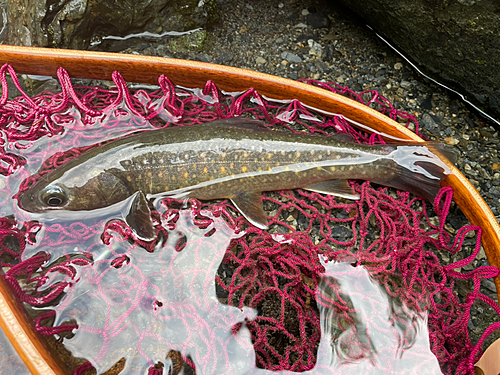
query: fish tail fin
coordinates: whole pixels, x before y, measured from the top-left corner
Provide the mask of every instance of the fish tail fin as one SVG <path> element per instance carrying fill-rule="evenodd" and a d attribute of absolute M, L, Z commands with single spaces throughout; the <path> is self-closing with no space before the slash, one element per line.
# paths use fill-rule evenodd
<path fill-rule="evenodd" d="M 433 178 L 429 177 L 426 175 L 412 171 L 404 167 L 398 166 L 390 181 L 383 183 L 397 189 L 404 190 L 423 198 L 432 203 L 433 203 L 441 187 L 440 182 L 447 177 L 446 176 L 445 170 L 439 166 L 430 162 L 420 161 L 415 163 L 426 171 L 431 175 L 435 177 Z"/>
<path fill-rule="evenodd" d="M 458 151 L 452 147 L 448 145 L 441 142 L 435 141 L 431 141 L 427 142 L 424 142 L 423 145 L 427 146 L 430 150 L 432 152 L 437 155 L 441 155 L 447 158 L 452 164 L 456 164 L 457 161 L 459 156 Z"/>
<path fill-rule="evenodd" d="M 394 145 L 397 150 L 397 156 L 392 160 L 396 163 L 391 168 L 393 173 L 389 175 L 389 181 L 384 181 L 383 184 L 399 189 L 408 191 L 433 203 L 441 187 L 441 183 L 451 171 L 448 165 L 440 156 L 444 156 L 454 164 L 459 156 L 452 148 L 439 142 L 412 143 Z"/>

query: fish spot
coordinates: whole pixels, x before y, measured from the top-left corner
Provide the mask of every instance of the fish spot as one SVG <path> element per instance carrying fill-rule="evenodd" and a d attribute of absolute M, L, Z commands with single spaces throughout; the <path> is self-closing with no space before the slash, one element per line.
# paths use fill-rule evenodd
<path fill-rule="evenodd" d="M 354 166 L 350 166 L 349 169 L 349 171 L 352 171 L 354 168 Z"/>
<path fill-rule="evenodd" d="M 187 179 L 189 175 L 188 172 L 185 172 L 184 174 L 184 178 Z"/>
<path fill-rule="evenodd" d="M 259 161 L 256 157 L 254 160 L 255 164 L 256 163 Z"/>
<path fill-rule="evenodd" d="M 225 158 L 227 155 L 224 151 L 221 155 L 221 158 Z"/>
<path fill-rule="evenodd" d="M 230 164 L 230 168 L 233 168 L 234 167 L 234 163 L 232 161 Z"/>
<path fill-rule="evenodd" d="M 323 167 L 319 166 L 318 165 L 317 170 L 322 170 L 322 168 Z"/>
<path fill-rule="evenodd" d="M 335 171 L 336 169 L 337 168 L 333 166 L 329 168 L 332 170 L 330 171 Z"/>
<path fill-rule="evenodd" d="M 241 168 L 242 172 L 245 172 L 243 173 L 247 172 L 247 168 L 248 167 L 244 166 Z"/>
<path fill-rule="evenodd" d="M 213 180 L 215 178 L 212 176 L 211 175 L 210 180 Z"/>
<path fill-rule="evenodd" d="M 196 174 L 193 174 L 192 177 L 194 180 L 196 178 Z"/>
<path fill-rule="evenodd" d="M 256 170 L 259 172 L 263 171 L 262 170 L 262 168 L 260 167 Z"/>
<path fill-rule="evenodd" d="M 221 167 L 220 170 L 222 173 L 225 173 L 226 171 L 225 167 Z"/>
<path fill-rule="evenodd" d="M 205 167 L 203 171 L 205 173 L 209 172 L 208 171 L 207 167 Z"/>
<path fill-rule="evenodd" d="M 174 176 L 172 176 L 172 180 L 176 180 L 176 177 Z"/>
<path fill-rule="evenodd" d="M 267 167 L 269 168 L 267 169 L 269 172 L 273 170 L 272 169 L 271 167 Z"/>
<path fill-rule="evenodd" d="M 310 154 L 313 155 L 314 155 L 315 151 L 314 150 L 310 150 Z"/>
<path fill-rule="evenodd" d="M 272 158 L 272 153 L 268 153 L 267 156 L 268 159 Z"/>
<path fill-rule="evenodd" d="M 246 151 L 243 155 L 245 158 L 248 157 L 248 153 Z"/>
<path fill-rule="evenodd" d="M 159 178 L 163 177 L 162 176 L 162 172 L 159 172 L 158 175 Z"/>
<path fill-rule="evenodd" d="M 142 174 L 139 174 L 138 179 L 141 180 L 142 178 Z"/>
<path fill-rule="evenodd" d="M 299 158 L 301 154 L 300 152 L 296 152 L 296 157 Z"/>
<path fill-rule="evenodd" d="M 281 155 L 285 155 L 286 152 L 283 150 L 281 151 Z"/>
<path fill-rule="evenodd" d="M 164 189 L 164 191 L 169 191 L 169 187 L 167 186 L 165 186 Z"/>
<path fill-rule="evenodd" d="M 148 172 L 147 175 L 148 177 L 152 177 L 152 173 L 150 172 Z"/>
<path fill-rule="evenodd" d="M 231 174 L 231 177 L 234 178 L 235 176 L 235 174 Z"/>
<path fill-rule="evenodd" d="M 193 164 L 192 167 L 194 169 L 196 169 L 196 164 Z"/>
<path fill-rule="evenodd" d="M 212 158 L 211 163 L 215 163 L 215 160 L 213 159 Z"/>
<path fill-rule="evenodd" d="M 296 173 L 294 174 L 299 175 L 300 172 L 298 170 L 294 172 Z"/>
<path fill-rule="evenodd" d="M 278 163 L 277 161 L 275 165 L 277 166 L 275 167 L 277 167 L 281 166 L 280 165 L 279 161 Z"/>
<path fill-rule="evenodd" d="M 256 176 L 252 175 L 249 177 L 253 179 L 253 178 Z"/>
<path fill-rule="evenodd" d="M 129 176 L 126 177 L 127 181 L 131 182 L 132 180 L 131 176 L 127 175 Z"/>

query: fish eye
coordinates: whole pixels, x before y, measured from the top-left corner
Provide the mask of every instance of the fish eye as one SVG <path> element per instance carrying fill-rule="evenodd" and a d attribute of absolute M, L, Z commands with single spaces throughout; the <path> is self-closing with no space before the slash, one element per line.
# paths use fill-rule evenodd
<path fill-rule="evenodd" d="M 43 191 L 42 200 L 47 205 L 52 207 L 56 207 L 61 206 L 66 203 L 67 199 L 67 197 L 65 191 L 61 188 L 57 186 L 49 186 Z"/>

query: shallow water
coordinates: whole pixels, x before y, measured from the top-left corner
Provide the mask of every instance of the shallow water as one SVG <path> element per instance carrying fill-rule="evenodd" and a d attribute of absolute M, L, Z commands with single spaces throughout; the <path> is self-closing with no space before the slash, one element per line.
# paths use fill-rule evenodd
<path fill-rule="evenodd" d="M 0 177 L 0 208 L 3 216 L 13 215 L 19 223 L 38 221 L 43 225 L 33 232 L 34 243 L 28 244 L 21 257 L 24 262 L 42 251 L 51 255 L 40 271 L 44 278 L 37 288 L 38 292 L 48 291 L 63 283 L 69 283 L 61 299 L 48 306 L 32 308 L 41 311 L 56 311 L 53 326 L 77 323 L 79 328 L 61 335 L 63 344 L 75 357 L 88 359 L 100 374 L 125 357 L 124 374 L 147 373 L 152 366 L 161 362 L 166 368 L 179 365 L 167 358 L 172 351 L 177 351 L 195 368 L 197 374 L 228 374 L 295 373 L 284 369 L 301 360 L 302 372 L 314 374 L 366 373 L 375 374 L 441 374 L 436 357 L 430 352 L 427 304 L 423 296 L 417 311 L 396 294 L 390 296 L 373 267 L 353 266 L 349 258 L 340 256 L 338 262 L 330 261 L 317 253 L 347 248 L 346 252 L 373 251 L 379 247 L 383 231 L 393 235 L 389 240 L 412 242 L 408 233 L 390 232 L 399 220 L 407 220 L 396 215 L 389 217 L 390 221 L 363 211 L 367 207 L 349 203 L 336 205 L 333 198 L 311 193 L 281 193 L 273 204 L 273 197 L 265 199 L 277 218 L 268 234 L 236 222 L 225 202 L 207 203 L 199 214 L 200 203 L 193 201 L 180 203 L 181 209 L 170 206 L 171 201 L 161 201 L 155 221 L 163 228 L 159 239 L 152 247 L 124 236 L 123 213 L 120 205 L 88 214 L 73 212 L 53 214 L 30 214 L 21 210 L 13 196 L 26 178 L 37 172 L 44 161 L 55 152 L 64 152 L 76 146 L 82 147 L 155 126 L 134 113 L 123 103 L 99 118 L 82 118 L 81 112 L 71 106 L 65 113 L 51 116 L 55 123 L 63 125 L 67 131 L 32 142 L 13 142 L 8 145 L 10 151 L 26 159 L 27 164 L 8 177 Z M 267 264 L 268 274 L 261 267 L 254 283 L 273 289 L 278 306 L 267 312 L 259 301 L 259 290 L 245 291 L 256 308 L 246 307 L 248 299 L 231 307 L 220 288 L 221 272 L 226 274 L 223 283 L 231 283 L 231 274 L 239 271 L 227 261 L 238 255 L 236 244 L 250 244 L 264 254 L 258 259 L 248 258 L 248 264 Z M 292 108 L 296 102 L 273 102 L 275 117 L 292 122 L 299 118 L 305 121 L 296 127 L 311 131 L 304 122 L 323 125 L 324 117 L 313 111 Z M 183 90 L 178 98 L 194 97 L 192 105 L 202 102 L 210 108 L 200 114 L 209 121 L 215 117 L 213 106 L 222 105 L 215 98 L 198 90 Z M 163 109 L 158 116 L 164 123 L 189 122 L 187 118 Z M 150 109 L 164 104 L 163 99 L 150 100 L 139 92 L 137 102 Z M 317 210 L 315 226 L 303 233 L 298 229 L 302 222 L 310 223 L 313 210 Z M 367 216 L 347 231 L 356 210 Z M 348 238 L 337 237 L 336 227 L 344 223 Z M 331 123 L 326 127 L 317 126 L 314 131 L 325 133 L 337 127 Z M 283 312 L 291 316 L 299 330 L 294 333 Z M 239 273 L 242 289 L 245 281 L 247 269 Z M 306 341 L 311 350 L 302 351 L 299 340 Z M 227 102 L 238 99 L 243 93 L 231 93 Z M 302 286 L 316 276 L 317 285 Z M 293 314 L 303 314 L 308 320 L 295 319 Z M 250 98 L 252 105 L 262 103 L 261 99 Z M 269 330 L 264 334 L 255 335 L 256 329 Z M 316 337 L 312 332 L 315 327 L 320 331 Z M 271 352 L 262 350 L 262 341 Z M 367 232 L 357 236 L 356 230 Z M 285 344 L 275 343 L 285 338 Z M 277 347 L 284 352 L 272 352 Z M 415 208 L 412 202 L 407 209 Z"/>
<path fill-rule="evenodd" d="M 166 351 L 175 350 L 193 361 L 197 374 L 271 374 L 277 372 L 256 368 L 255 355 L 250 334 L 244 321 L 254 319 L 258 311 L 245 307 L 241 309 L 220 303 L 216 294 L 215 276 L 232 239 L 241 237 L 246 233 L 235 233 L 222 218 L 217 218 L 205 211 L 212 224 L 202 228 L 194 224 L 192 210 L 182 210 L 175 225 L 168 232 L 168 239 L 152 253 L 117 238 L 108 246 L 95 246 L 90 249 L 94 259 L 93 263 L 79 268 L 73 287 L 67 289 L 67 294 L 54 309 L 57 313 L 54 326 L 74 319 L 79 325 L 73 337 L 64 340 L 64 345 L 76 356 L 90 360 L 99 373 L 104 372 L 122 358 L 126 357 L 125 374 L 145 373 L 152 364 L 165 361 Z M 354 267 L 351 263 L 322 262 L 326 270 L 321 276 L 316 299 L 320 312 L 321 334 L 316 365 L 307 374 L 367 373 L 374 374 L 441 374 L 436 357 L 430 352 L 426 313 L 418 313 L 388 295 L 384 287 L 379 285 L 362 266 Z M 352 305 L 354 324 L 340 329 L 342 315 L 335 312 L 334 296 L 339 294 Z M 113 267 L 113 261 L 124 256 L 128 257 L 121 267 Z M 48 284 L 60 283 L 64 277 L 54 275 Z M 176 250 L 179 238 L 183 238 L 185 245 L 180 252 Z M 239 323 L 244 325 L 233 335 L 233 327 Z M 80 254 L 75 246 L 74 252 L 68 249 L 65 255 Z M 61 249 L 52 254 L 54 259 Z M 95 243 L 93 237 L 87 242 Z"/>

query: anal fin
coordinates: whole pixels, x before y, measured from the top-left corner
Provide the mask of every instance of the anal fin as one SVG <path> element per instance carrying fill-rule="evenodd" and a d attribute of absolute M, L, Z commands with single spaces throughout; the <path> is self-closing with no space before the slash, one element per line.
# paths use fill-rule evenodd
<path fill-rule="evenodd" d="M 303 189 L 312 191 L 336 196 L 354 200 L 359 200 L 360 198 L 358 194 L 354 192 L 352 188 L 348 185 L 347 180 L 337 179 L 335 180 L 328 180 L 313 184 L 303 187 Z"/>
<path fill-rule="evenodd" d="M 267 221 L 267 217 L 262 207 L 262 192 L 258 191 L 256 192 L 241 192 L 231 197 L 230 198 L 233 203 L 236 207 L 250 223 L 261 229 L 268 229 Z"/>

